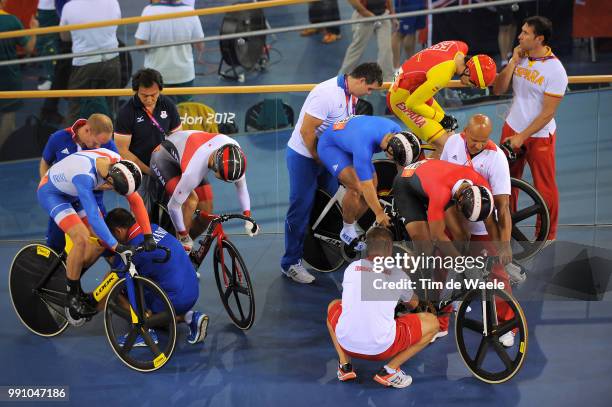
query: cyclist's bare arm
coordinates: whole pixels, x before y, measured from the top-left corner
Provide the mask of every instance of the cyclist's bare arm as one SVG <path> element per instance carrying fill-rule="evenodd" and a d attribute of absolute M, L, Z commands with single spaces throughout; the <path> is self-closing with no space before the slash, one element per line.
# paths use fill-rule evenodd
<path fill-rule="evenodd" d="M 435 221 L 429 221 L 428 224 L 432 241 L 443 253 L 446 257 L 447 256 L 457 257 L 461 255 L 459 251 L 455 247 L 452 241 L 448 237 L 445 232 L 446 228 L 446 224 L 444 220 L 437 220 Z"/>
<path fill-rule="evenodd" d="M 389 220 L 380 204 L 376 190 L 373 180 L 366 180 L 360 182 L 362 193 L 366 202 L 368 206 L 374 213 L 376 217 L 376 221 L 384 225 L 384 226 L 388 226 Z"/>

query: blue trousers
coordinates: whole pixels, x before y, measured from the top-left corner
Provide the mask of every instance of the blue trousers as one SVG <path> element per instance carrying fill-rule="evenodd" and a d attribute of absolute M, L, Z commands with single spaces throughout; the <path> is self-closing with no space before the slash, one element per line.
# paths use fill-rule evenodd
<path fill-rule="evenodd" d="M 300 261 L 303 255 L 303 246 L 306 229 L 308 225 L 316 191 L 320 186 L 333 195 L 338 187 L 338 181 L 326 169 L 311 158 L 305 157 L 288 147 L 286 153 L 286 158 L 289 176 L 290 187 L 289 206 L 285 222 L 285 253 L 281 260 L 281 268 L 286 269 Z"/>

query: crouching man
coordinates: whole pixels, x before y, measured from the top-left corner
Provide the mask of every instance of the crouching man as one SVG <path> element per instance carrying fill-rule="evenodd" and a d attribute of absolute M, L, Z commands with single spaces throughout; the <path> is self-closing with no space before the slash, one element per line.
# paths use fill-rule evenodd
<path fill-rule="evenodd" d="M 408 275 L 399 269 L 381 270 L 376 267 L 375 258 L 392 256 L 393 242 L 391 232 L 383 227 L 374 227 L 366 234 L 367 258 L 353 262 L 347 268 L 344 274 L 342 300 L 336 299 L 328 305 L 327 326 L 339 359 L 338 378 L 342 381 L 355 379 L 356 375 L 351 363 L 351 357 L 355 358 L 380 361 L 387 361 L 374 377 L 375 381 L 387 387 L 404 388 L 411 384 L 412 378 L 400 369 L 401 365 L 428 345 L 439 329 L 437 318 L 432 313 L 412 313 L 395 318 L 395 308 L 400 300 L 408 303 L 408 307 L 415 308 L 419 301 L 410 289 Z M 403 289 L 390 289 L 397 286 L 399 281 Z"/>

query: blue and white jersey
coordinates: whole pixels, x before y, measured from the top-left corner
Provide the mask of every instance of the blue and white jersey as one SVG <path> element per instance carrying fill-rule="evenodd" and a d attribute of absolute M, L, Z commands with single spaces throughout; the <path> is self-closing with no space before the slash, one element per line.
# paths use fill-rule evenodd
<path fill-rule="evenodd" d="M 107 149 L 101 148 L 97 149 L 77 152 L 69 156 L 52 166 L 47 172 L 48 180 L 51 184 L 61 192 L 69 196 L 78 197 L 79 195 L 77 186 L 80 185 L 87 187 L 93 190 L 107 182 L 97 174 L 96 167 L 96 158 L 109 157 L 112 163 L 117 162 L 121 159 L 119 154 Z"/>

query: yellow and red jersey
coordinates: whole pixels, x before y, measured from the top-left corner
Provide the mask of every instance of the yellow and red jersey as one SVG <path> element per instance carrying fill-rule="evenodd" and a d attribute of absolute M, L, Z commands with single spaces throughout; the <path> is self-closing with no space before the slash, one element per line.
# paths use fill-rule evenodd
<path fill-rule="evenodd" d="M 468 47 L 466 43 L 459 41 L 443 41 L 419 52 L 404 62 L 389 93 L 394 93 L 401 89 L 409 92 L 404 102 L 406 108 L 426 118 L 430 118 L 437 121 L 441 120 L 444 115 L 443 111 L 434 108 L 432 98 L 439 90 L 447 86 L 449 82 L 455 74 L 456 70 L 455 58 L 458 54 L 467 55 Z"/>

